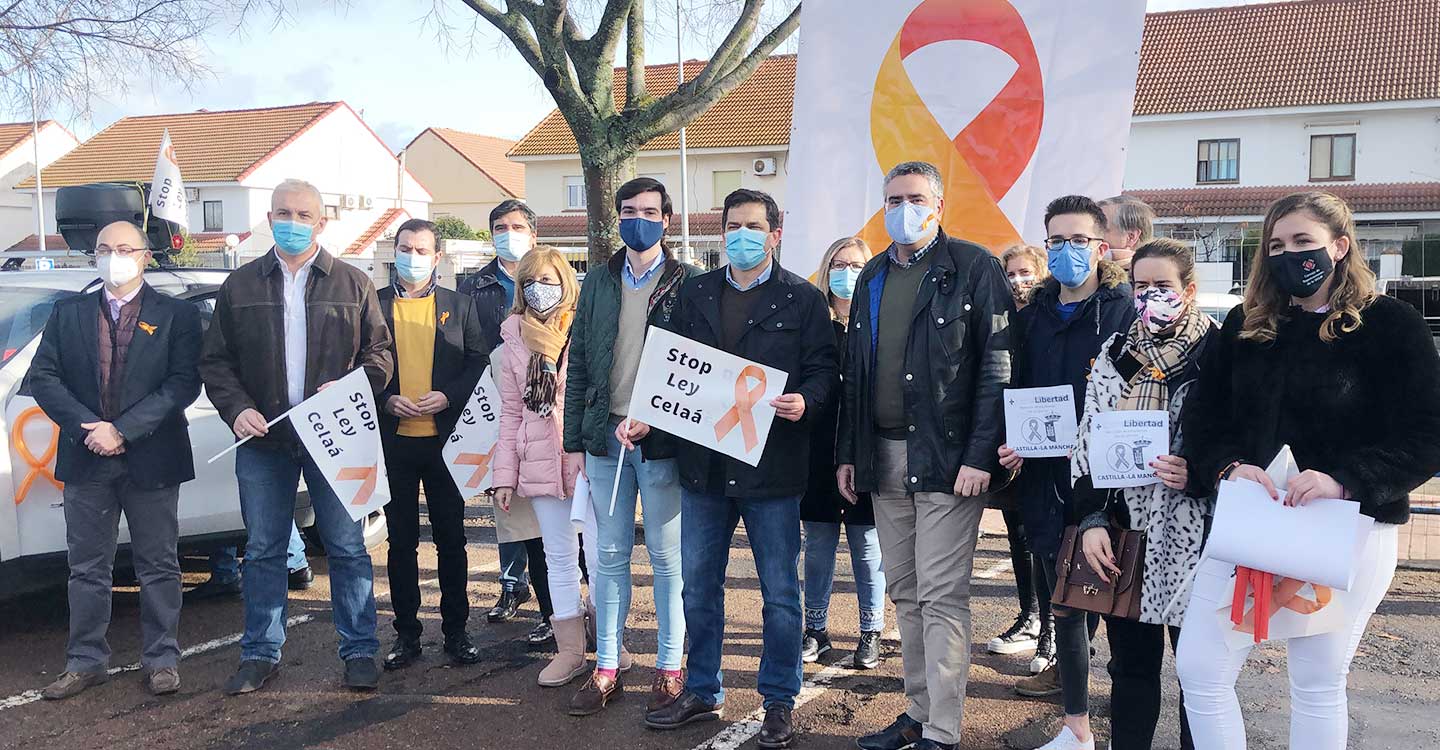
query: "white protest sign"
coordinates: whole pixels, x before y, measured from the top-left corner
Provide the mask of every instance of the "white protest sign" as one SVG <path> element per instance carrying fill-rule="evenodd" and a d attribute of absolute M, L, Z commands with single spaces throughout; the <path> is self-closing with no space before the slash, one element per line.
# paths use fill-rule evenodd
<path fill-rule="evenodd" d="M 1023 458 L 1057 457 L 1068 456 L 1075 445 L 1078 429 L 1073 400 L 1073 389 L 1067 385 L 1043 388 L 1005 389 L 1006 444 Z"/>
<path fill-rule="evenodd" d="M 287 412 L 294 430 L 352 519 L 359 520 L 388 502 L 390 495 L 373 393 L 363 368 L 358 368 Z"/>
<path fill-rule="evenodd" d="M 632 418 L 691 442 L 716 450 L 755 467 L 760 461 L 776 411 L 769 402 L 783 393 L 789 374 L 772 367 L 761 365 L 653 326 L 649 328 L 638 371 L 629 413 Z"/>
<path fill-rule="evenodd" d="M 1360 514 L 1358 503 L 1344 500 L 1315 500 L 1298 507 L 1290 507 L 1272 498 L 1260 484 L 1246 480 L 1227 480 L 1220 483 L 1212 531 L 1206 545 L 1207 554 L 1214 559 L 1287 578 L 1315 583 L 1344 591 L 1351 587 L 1357 563 L 1374 521 Z"/>
<path fill-rule="evenodd" d="M 1170 437 L 1168 412 L 1155 410 L 1122 410 L 1095 414 L 1091 421 L 1090 442 L 1090 461 L 1093 486 L 1097 488 L 1123 488 L 1147 486 L 1161 482 L 1150 464 L 1159 456 L 1168 454 Z"/>
<path fill-rule="evenodd" d="M 500 433 L 499 419 L 501 408 L 500 394 L 492 377 L 492 368 L 486 368 L 476 385 L 453 431 L 442 450 L 442 456 L 461 495 L 469 498 L 491 488 L 493 477 L 491 464 Z"/>

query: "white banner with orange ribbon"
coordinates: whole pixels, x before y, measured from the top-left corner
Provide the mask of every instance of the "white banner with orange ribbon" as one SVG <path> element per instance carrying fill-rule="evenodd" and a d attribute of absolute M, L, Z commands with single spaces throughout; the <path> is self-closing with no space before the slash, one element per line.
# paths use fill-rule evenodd
<path fill-rule="evenodd" d="M 390 494 L 379 429 L 378 416 L 370 383 L 363 368 L 358 368 L 287 412 L 294 430 L 352 519 L 359 520 L 388 503 Z"/>
<path fill-rule="evenodd" d="M 653 326 L 648 331 L 629 410 L 630 417 L 671 434 L 757 467 L 760 461 L 775 414 L 771 401 L 783 393 L 789 374 L 775 368 L 755 363 Z"/>
<path fill-rule="evenodd" d="M 441 454 L 462 497 L 472 497 L 490 489 L 493 479 L 491 464 L 495 448 L 498 443 L 501 402 L 499 391 L 492 377 L 492 368 L 486 368 L 477 383 L 465 408 L 458 419 L 455 429 L 447 439 Z"/>
<path fill-rule="evenodd" d="M 791 188 L 785 221 L 785 264 L 789 268 L 812 269 L 833 240 L 859 234 L 876 253 L 888 245 L 882 210 L 882 176 L 900 162 L 919 160 L 935 163 L 946 180 L 941 225 L 952 235 L 977 242 L 997 253 L 1022 239 L 1036 245 L 1044 237 L 1042 217 L 1047 201 L 1072 192 L 1101 198 L 1120 193 L 1145 11 L 1145 0 L 1098 0 L 1081 4 L 1042 0 L 809 0 L 804 4 L 788 171 Z"/>

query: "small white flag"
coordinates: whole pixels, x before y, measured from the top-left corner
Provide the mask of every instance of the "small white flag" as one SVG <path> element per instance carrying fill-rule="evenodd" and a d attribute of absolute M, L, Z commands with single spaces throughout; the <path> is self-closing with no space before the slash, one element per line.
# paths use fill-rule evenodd
<path fill-rule="evenodd" d="M 499 437 L 500 395 L 492 376 L 492 368 L 486 368 L 477 383 L 455 429 L 449 437 L 442 451 L 443 458 L 462 496 L 467 498 L 489 490 L 493 483 L 492 461 Z"/>
<path fill-rule="evenodd" d="M 151 187 L 149 202 L 151 216 L 178 224 L 182 230 L 188 231 L 187 205 L 180 167 L 177 160 L 168 130 L 166 128 L 161 143 Z"/>
<path fill-rule="evenodd" d="M 358 368 L 287 412 L 294 430 L 352 519 L 358 520 L 389 502 L 390 494 L 378 423 L 378 416 L 370 383 L 363 368 Z"/>

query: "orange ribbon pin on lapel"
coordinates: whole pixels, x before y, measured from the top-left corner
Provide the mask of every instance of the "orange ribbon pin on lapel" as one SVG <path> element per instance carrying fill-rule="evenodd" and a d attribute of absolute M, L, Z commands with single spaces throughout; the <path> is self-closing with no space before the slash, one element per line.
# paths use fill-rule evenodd
<path fill-rule="evenodd" d="M 735 382 L 734 391 L 736 402 L 715 425 L 716 440 L 723 440 L 737 425 L 741 428 L 744 447 L 747 453 L 755 448 L 759 441 L 757 428 L 754 421 L 753 410 L 766 389 L 766 376 L 764 370 L 753 364 L 742 369 Z M 756 386 L 747 387 L 746 378 L 757 380 Z"/>

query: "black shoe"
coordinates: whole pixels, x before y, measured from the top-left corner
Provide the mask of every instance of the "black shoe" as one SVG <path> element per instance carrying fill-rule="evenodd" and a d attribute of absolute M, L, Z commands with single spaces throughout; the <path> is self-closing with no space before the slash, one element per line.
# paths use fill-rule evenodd
<path fill-rule="evenodd" d="M 454 663 L 465 665 L 472 665 L 478 663 L 481 659 L 481 654 L 479 649 L 471 640 L 467 633 L 452 637 L 447 637 L 444 646 L 444 650 Z"/>
<path fill-rule="evenodd" d="M 711 705 L 704 702 L 697 696 L 687 691 L 669 705 L 658 711 L 648 713 L 645 718 L 646 727 L 658 730 L 669 730 L 676 729 L 695 722 L 719 720 L 723 713 L 723 705 Z"/>
<path fill-rule="evenodd" d="M 314 574 L 310 567 L 308 565 L 298 569 L 289 571 L 288 582 L 288 589 L 294 591 L 309 589 L 312 585 L 314 580 Z"/>
<path fill-rule="evenodd" d="M 986 648 L 989 653 L 1005 655 L 1020 653 L 1034 649 L 1038 644 L 1038 637 L 1040 630 L 1040 625 L 1038 617 L 1032 614 L 1022 612 L 1017 618 L 1011 627 L 998 636 L 989 641 Z"/>
<path fill-rule="evenodd" d="M 934 740 L 928 739 L 922 739 L 913 746 L 911 750 L 957 750 L 958 744 L 950 744 L 940 743 Z"/>
<path fill-rule="evenodd" d="M 789 747 L 794 737 L 791 707 L 780 705 L 773 705 L 766 708 L 766 714 L 756 741 L 757 747 L 769 750 Z"/>
<path fill-rule="evenodd" d="M 380 672 L 373 657 L 357 657 L 345 660 L 343 681 L 346 687 L 358 691 L 373 691 L 378 685 L 380 677 Z"/>
<path fill-rule="evenodd" d="M 805 632 L 802 650 L 802 663 L 813 663 L 833 648 L 826 629 L 813 629 L 807 628 Z"/>
<path fill-rule="evenodd" d="M 530 646 L 542 646 L 546 645 L 555 646 L 555 641 L 553 628 L 549 620 L 543 618 L 531 632 L 527 637 L 527 641 Z"/>
<path fill-rule="evenodd" d="M 858 738 L 855 743 L 860 750 L 901 750 L 911 747 L 922 740 L 922 724 L 914 720 L 906 714 L 901 714 L 890 726 L 878 732 Z"/>
<path fill-rule="evenodd" d="M 279 664 L 260 660 L 246 660 L 241 662 L 235 674 L 228 680 L 224 688 L 225 694 L 233 696 L 253 692 L 259 689 L 280 670 Z"/>
<path fill-rule="evenodd" d="M 390 651 L 384 659 L 384 669 L 389 670 L 401 669 L 411 665 L 421 658 L 422 650 L 418 637 L 399 635 L 396 639 Z"/>
<path fill-rule="evenodd" d="M 190 602 L 242 596 L 242 584 L 239 578 L 229 582 L 218 582 L 213 576 L 183 594 L 183 599 Z"/>
<path fill-rule="evenodd" d="M 874 669 L 881 663 L 880 650 L 881 633 L 877 631 L 866 631 L 861 633 L 859 642 L 853 656 L 853 668 L 858 669 Z"/>
<path fill-rule="evenodd" d="M 1051 665 L 1055 661 L 1056 649 L 1055 636 L 1052 622 L 1049 626 L 1043 627 L 1037 641 L 1035 655 L 1030 665 L 1029 670 L 1032 675 L 1038 675 Z"/>
<path fill-rule="evenodd" d="M 495 606 L 490 609 L 487 615 L 487 620 L 492 623 L 505 622 L 513 619 L 521 605 L 529 600 L 531 595 L 528 587 L 517 591 L 503 591 Z"/>

